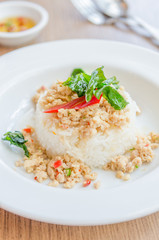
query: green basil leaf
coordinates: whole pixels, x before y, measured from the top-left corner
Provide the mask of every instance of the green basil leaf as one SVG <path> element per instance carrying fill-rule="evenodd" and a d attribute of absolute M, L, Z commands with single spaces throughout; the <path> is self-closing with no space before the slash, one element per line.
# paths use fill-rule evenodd
<path fill-rule="evenodd" d="M 9 132 L 5 133 L 2 139 L 2 140 L 7 141 L 9 141 L 11 145 L 14 145 L 18 147 L 23 149 L 24 150 L 24 154 L 28 157 L 29 157 L 29 153 L 27 148 L 25 144 L 27 141 L 26 139 L 25 141 L 23 134 L 21 132 L 17 131 L 13 132 Z"/>
<path fill-rule="evenodd" d="M 86 93 L 86 101 L 89 102 L 92 98 L 94 92 L 98 85 L 99 84 L 103 82 L 105 79 L 106 81 L 106 76 L 105 78 L 104 73 L 102 69 L 104 68 L 103 66 L 99 68 L 98 68 L 94 71 L 93 72 L 91 75 L 91 79 L 90 79 Z"/>
<path fill-rule="evenodd" d="M 25 156 L 29 157 L 29 152 L 25 144 L 23 144 L 23 148 Z"/>
<path fill-rule="evenodd" d="M 101 83 L 98 84 L 97 87 L 99 89 L 103 87 L 104 86 L 109 85 L 113 85 L 115 89 L 118 89 L 119 87 L 119 82 L 114 75 L 113 77 L 112 77 L 108 79 L 107 79 Z"/>
<path fill-rule="evenodd" d="M 80 74 L 76 74 L 74 78 L 74 76 L 71 76 L 68 80 L 63 83 L 64 86 L 68 86 L 73 91 L 77 93 L 78 95 L 78 97 L 84 96 L 88 86 L 89 81 L 91 77 L 88 75 L 84 73 L 78 73 Z"/>
<path fill-rule="evenodd" d="M 84 73 L 84 72 L 81 68 L 77 68 L 73 70 L 71 74 L 71 76 L 75 77 L 76 75 L 80 73 Z"/>
<path fill-rule="evenodd" d="M 94 92 L 95 97 L 98 99 L 100 99 L 100 97 L 103 92 L 103 88 L 101 88 L 97 90 Z"/>
<path fill-rule="evenodd" d="M 108 86 L 104 87 L 102 91 L 103 93 L 103 98 L 104 96 L 107 100 L 115 110 L 120 110 L 125 108 L 128 103 L 124 98 L 116 89 L 111 86 Z"/>

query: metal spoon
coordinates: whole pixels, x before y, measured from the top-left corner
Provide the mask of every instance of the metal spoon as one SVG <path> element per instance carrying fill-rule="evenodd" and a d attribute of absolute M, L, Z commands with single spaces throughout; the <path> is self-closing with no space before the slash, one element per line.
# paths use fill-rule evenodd
<path fill-rule="evenodd" d="M 94 0 L 94 1 L 103 13 L 112 18 L 118 18 L 119 20 L 121 19 L 127 21 L 128 19 L 128 25 L 130 20 L 131 20 L 131 23 L 133 23 L 134 21 L 134 27 L 136 23 L 137 26 L 138 25 L 146 30 L 151 36 L 153 38 L 158 41 L 159 41 L 159 29 L 157 29 L 138 17 L 129 15 L 128 12 L 128 4 L 123 0 Z M 131 26 L 133 25 L 131 24 Z"/>

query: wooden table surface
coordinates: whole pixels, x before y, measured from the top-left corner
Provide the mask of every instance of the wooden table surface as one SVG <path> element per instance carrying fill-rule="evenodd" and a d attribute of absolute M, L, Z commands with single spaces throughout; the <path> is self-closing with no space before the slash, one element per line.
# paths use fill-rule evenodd
<path fill-rule="evenodd" d="M 87 227 L 76 227 L 55 225 L 34 221 L 17 216 L 2 209 L 0 209 L 0 240 L 46 240 L 50 239 L 59 240 L 91 240 L 155 240 L 159 240 L 159 212 L 146 217 L 139 219 L 127 222 L 111 225 Z M 73 7 L 69 0 L 32 0 L 33 2 L 38 3 L 45 7 L 49 13 L 50 17 L 49 23 L 41 35 L 34 43 L 54 40 L 76 38 L 90 38 L 105 39 L 126 42 L 139 45 L 153 50 L 158 52 L 158 48 L 145 38 L 141 37 L 129 30 L 122 30 L 113 26 L 95 26 L 85 20 Z M 159 0 L 129 0 L 130 12 L 141 17 L 150 23 L 159 28 Z M 0 56 L 14 49 L 0 46 Z"/>

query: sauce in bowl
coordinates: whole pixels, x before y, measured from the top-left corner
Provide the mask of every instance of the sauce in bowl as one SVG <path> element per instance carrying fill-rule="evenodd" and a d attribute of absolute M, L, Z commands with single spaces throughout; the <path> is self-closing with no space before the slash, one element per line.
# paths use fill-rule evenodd
<path fill-rule="evenodd" d="M 21 17 L 22 16 L 18 17 L 12 17 L 6 18 L 0 21 L 0 32 L 19 32 L 27 30 L 35 26 L 37 24 L 32 19 L 25 17 Z"/>

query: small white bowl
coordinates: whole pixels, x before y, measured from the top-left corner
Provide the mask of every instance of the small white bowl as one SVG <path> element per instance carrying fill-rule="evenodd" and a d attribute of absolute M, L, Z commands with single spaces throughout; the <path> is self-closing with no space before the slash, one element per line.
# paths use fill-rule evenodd
<path fill-rule="evenodd" d="M 23 45 L 32 41 L 42 30 L 46 25 L 48 22 L 48 13 L 44 8 L 37 4 L 29 2 L 23 1 L 6 1 L 8 2 L 4 2 L 0 3 L 0 20 L 9 17 L 20 16 L 24 17 L 28 17 L 34 20 L 36 24 L 35 26 L 27 30 L 19 32 L 15 32 L 10 33 L 6 32 L 0 32 L 0 44 L 2 44 L 8 46 L 14 46 Z"/>

